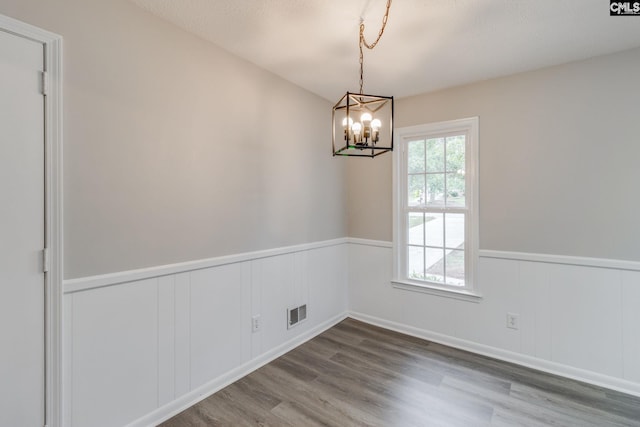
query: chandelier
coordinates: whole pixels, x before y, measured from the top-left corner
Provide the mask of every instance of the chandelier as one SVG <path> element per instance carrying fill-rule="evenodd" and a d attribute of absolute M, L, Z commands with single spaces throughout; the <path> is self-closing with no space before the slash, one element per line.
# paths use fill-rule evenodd
<path fill-rule="evenodd" d="M 370 45 L 364 38 L 364 22 L 361 21 L 359 31 L 359 42 L 360 88 L 359 93 L 348 92 L 334 105 L 332 114 L 333 130 L 332 138 L 333 156 L 339 156 L 375 157 L 386 152 L 393 150 L 393 124 L 394 102 L 392 96 L 386 96 L 368 95 L 363 93 L 364 72 L 364 63 L 363 46 L 371 50 L 378 44 L 385 29 L 388 18 L 391 0 L 387 0 L 386 9 L 377 39 Z"/>

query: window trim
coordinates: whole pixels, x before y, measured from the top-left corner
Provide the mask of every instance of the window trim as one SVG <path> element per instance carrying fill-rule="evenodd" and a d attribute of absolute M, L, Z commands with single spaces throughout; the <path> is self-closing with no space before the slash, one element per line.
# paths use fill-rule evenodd
<path fill-rule="evenodd" d="M 397 149 L 393 151 L 393 272 L 392 285 L 399 289 L 422 292 L 440 296 L 478 302 L 481 298 L 477 281 L 478 250 L 479 244 L 479 211 L 478 207 L 479 183 L 479 152 L 478 148 L 479 136 L 479 117 L 468 118 L 438 122 L 400 128 L 396 129 L 394 138 L 397 142 Z M 468 211 L 467 215 L 469 232 L 465 234 L 465 279 L 466 285 L 463 287 L 412 280 L 407 277 L 406 270 L 406 219 L 404 213 L 406 201 L 407 169 L 406 152 L 408 140 L 420 136 L 433 135 L 460 131 L 467 134 L 465 149 L 465 172 L 467 180 L 466 198 Z"/>

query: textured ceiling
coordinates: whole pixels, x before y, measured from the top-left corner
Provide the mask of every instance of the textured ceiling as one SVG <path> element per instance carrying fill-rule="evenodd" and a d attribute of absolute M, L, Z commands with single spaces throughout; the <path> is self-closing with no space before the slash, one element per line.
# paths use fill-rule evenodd
<path fill-rule="evenodd" d="M 392 4 L 387 28 L 379 44 L 373 51 L 365 50 L 365 93 L 403 97 L 586 58 L 640 46 L 640 17 L 610 17 L 607 0 L 395 0 Z M 387 0 L 130 0 L 149 11 L 329 100 L 335 101 L 348 90 L 358 91 L 358 29 L 361 17 L 365 20 L 365 37 L 373 42 L 380 26 Z"/>

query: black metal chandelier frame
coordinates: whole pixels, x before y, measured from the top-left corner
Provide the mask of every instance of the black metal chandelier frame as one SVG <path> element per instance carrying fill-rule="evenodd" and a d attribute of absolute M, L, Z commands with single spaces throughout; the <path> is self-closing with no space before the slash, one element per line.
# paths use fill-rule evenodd
<path fill-rule="evenodd" d="M 360 93 L 347 92 L 334 106 L 332 112 L 333 131 L 332 136 L 332 151 L 334 156 L 374 157 L 393 150 L 393 131 L 394 101 L 392 96 L 367 95 L 363 93 L 364 73 L 364 62 L 363 47 L 372 50 L 380 40 L 387 24 L 391 0 L 387 0 L 386 9 L 380 30 L 376 39 L 373 43 L 369 44 L 364 37 L 364 21 L 360 22 L 359 36 Z M 384 123 L 380 118 L 376 113 L 380 113 L 384 119 Z"/>
<path fill-rule="evenodd" d="M 393 130 L 394 100 L 392 96 L 379 96 L 348 92 L 333 106 L 332 117 L 334 128 L 332 142 L 333 156 L 377 157 L 376 156 L 393 150 Z M 353 136 L 348 124 L 354 122 L 353 118 L 359 113 L 368 112 L 372 115 L 384 108 L 390 109 L 390 119 L 386 127 L 387 131 L 384 139 L 388 141 L 388 145 L 377 145 L 379 139 L 375 141 L 373 135 L 363 136 L 361 141 L 354 140 Z M 344 112 L 344 116 L 343 120 L 347 126 L 342 126 L 343 130 L 342 137 L 340 142 L 336 141 L 339 133 L 336 124 L 342 116 L 342 112 Z M 343 145 L 336 147 L 336 143 L 343 143 Z"/>

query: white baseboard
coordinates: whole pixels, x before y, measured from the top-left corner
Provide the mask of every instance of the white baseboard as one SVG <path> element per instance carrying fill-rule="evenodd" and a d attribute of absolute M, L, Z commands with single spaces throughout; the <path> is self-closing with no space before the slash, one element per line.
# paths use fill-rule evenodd
<path fill-rule="evenodd" d="M 556 375 L 614 390 L 640 397 L 640 385 L 633 382 L 561 364 L 554 362 L 477 343 L 395 322 L 357 312 L 349 312 L 348 317 L 373 325 L 448 346 L 523 366 Z"/>
<path fill-rule="evenodd" d="M 127 425 L 127 427 L 148 427 L 155 426 L 165 421 L 245 376 L 283 355 L 330 328 L 348 317 L 347 313 L 345 312 L 322 323 L 314 328 L 275 348 L 268 351 L 254 359 L 212 380 L 184 395 Z"/>

